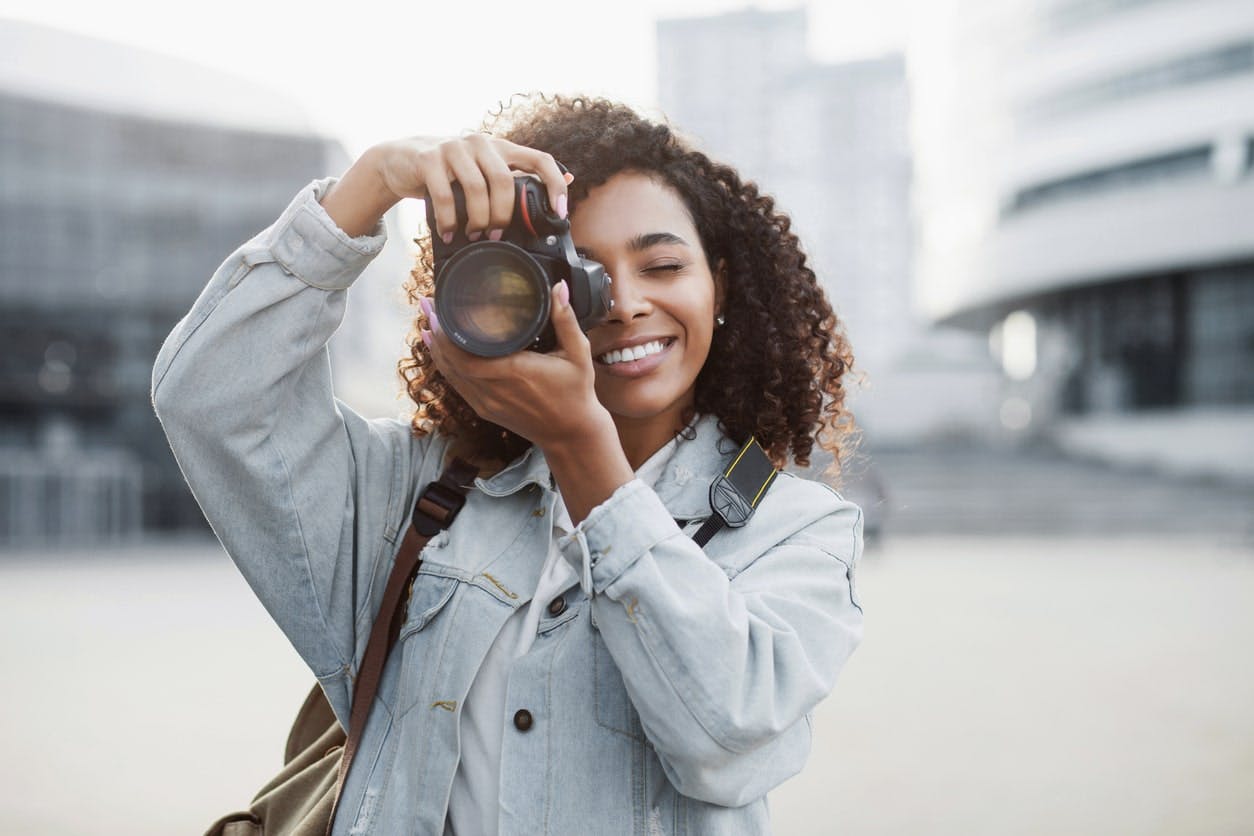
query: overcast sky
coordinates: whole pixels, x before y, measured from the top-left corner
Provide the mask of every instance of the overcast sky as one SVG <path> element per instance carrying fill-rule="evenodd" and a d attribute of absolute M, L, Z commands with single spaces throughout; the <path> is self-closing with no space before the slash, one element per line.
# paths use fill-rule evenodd
<path fill-rule="evenodd" d="M 342 139 L 354 156 L 374 141 L 410 134 L 453 134 L 477 126 L 485 111 L 511 92 L 534 89 L 599 93 L 645 108 L 656 106 L 656 19 L 714 14 L 748 6 L 734 0 L 627 0 L 605 4 L 594 0 L 552 0 L 542 3 L 458 0 L 436 3 L 363 0 L 353 4 L 287 0 L 213 0 L 204 4 L 145 0 L 0 0 L 0 16 L 34 21 L 168 53 L 240 75 L 294 99 L 308 111 L 316 130 Z M 807 8 L 811 57 L 825 62 L 882 54 L 904 45 L 908 0 L 882 0 L 874 5 L 853 0 L 812 0 L 806 3 L 758 0 L 757 9 Z"/>

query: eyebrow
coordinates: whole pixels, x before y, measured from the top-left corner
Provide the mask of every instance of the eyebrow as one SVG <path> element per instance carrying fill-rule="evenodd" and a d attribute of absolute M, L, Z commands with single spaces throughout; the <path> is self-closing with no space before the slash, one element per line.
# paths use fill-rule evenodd
<path fill-rule="evenodd" d="M 667 244 L 675 244 L 687 247 L 689 242 L 674 233 L 666 232 L 641 233 L 627 241 L 627 249 L 632 252 L 640 252 L 655 246 Z M 595 260 L 599 260 L 591 249 L 584 247 L 577 247 L 575 251 L 585 257 Z"/>

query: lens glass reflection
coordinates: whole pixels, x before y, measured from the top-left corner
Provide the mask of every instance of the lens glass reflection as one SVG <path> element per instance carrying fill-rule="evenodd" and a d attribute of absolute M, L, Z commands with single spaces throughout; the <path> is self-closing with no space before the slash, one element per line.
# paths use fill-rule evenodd
<path fill-rule="evenodd" d="M 475 253 L 454 267 L 446 283 L 446 309 L 452 316 L 454 326 L 467 338 L 479 344 L 498 345 L 530 341 L 545 312 L 544 284 L 545 278 L 534 265 L 507 252 L 495 248 Z"/>
<path fill-rule="evenodd" d="M 460 277 L 455 292 L 454 302 L 460 327 L 470 337 L 491 342 L 504 342 L 513 340 L 530 325 L 535 318 L 540 301 L 534 285 L 526 277 L 507 266 L 498 265 L 476 271 L 475 275 Z"/>

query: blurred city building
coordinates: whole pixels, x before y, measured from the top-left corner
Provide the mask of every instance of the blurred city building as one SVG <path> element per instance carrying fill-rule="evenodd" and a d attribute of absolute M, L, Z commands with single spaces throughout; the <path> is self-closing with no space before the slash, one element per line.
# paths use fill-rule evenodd
<path fill-rule="evenodd" d="M 904 57 L 896 55 L 836 64 L 817 63 L 807 56 L 805 10 L 745 10 L 717 16 L 667 20 L 658 22 L 659 102 L 668 119 L 715 158 L 727 160 L 774 198 L 787 215 L 852 342 L 858 370 L 866 374 L 865 389 L 853 388 L 850 401 L 870 446 L 880 448 L 960 435 L 985 437 L 994 432 L 1000 372 L 990 358 L 984 341 L 958 331 L 940 333 L 918 313 L 912 297 L 911 264 L 914 236 L 911 209 L 912 164 L 909 131 L 910 102 Z"/>
<path fill-rule="evenodd" d="M 920 296 L 933 319 L 987 334 L 1007 373 L 1000 415 L 1007 430 L 1053 439 L 1068 450 L 1119 462 L 1155 465 L 1172 471 L 1254 479 L 1254 2 L 1239 0 L 951 0 L 920 5 L 908 61 L 915 107 L 916 203 L 921 224 L 918 275 Z"/>
<path fill-rule="evenodd" d="M 205 527 L 148 401 L 152 364 L 163 339 L 191 305 L 216 267 L 233 249 L 270 224 L 297 191 L 312 178 L 342 171 L 348 161 L 340 144 L 314 134 L 297 107 L 247 81 L 145 51 L 31 24 L 0 20 L 0 257 L 0 328 L 6 348 L 0 360 L 0 546 L 95 542 L 152 532 Z M 350 357 L 355 338 L 346 334 Z"/>

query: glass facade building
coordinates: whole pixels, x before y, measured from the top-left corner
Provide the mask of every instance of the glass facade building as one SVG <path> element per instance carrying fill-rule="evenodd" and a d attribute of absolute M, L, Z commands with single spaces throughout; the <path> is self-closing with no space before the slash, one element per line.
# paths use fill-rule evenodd
<path fill-rule="evenodd" d="M 302 185 L 345 162 L 340 145 L 310 133 L 265 131 L 212 123 L 212 100 L 205 99 L 206 121 L 167 120 L 114 108 L 99 108 L 10 86 L 0 90 L 0 328 L 6 349 L 0 356 L 0 546 L 95 541 L 204 526 L 201 515 L 176 466 L 149 402 L 151 367 L 160 344 L 227 253 L 268 225 Z"/>

